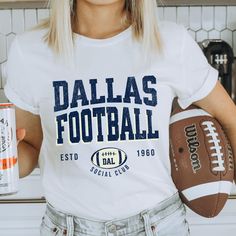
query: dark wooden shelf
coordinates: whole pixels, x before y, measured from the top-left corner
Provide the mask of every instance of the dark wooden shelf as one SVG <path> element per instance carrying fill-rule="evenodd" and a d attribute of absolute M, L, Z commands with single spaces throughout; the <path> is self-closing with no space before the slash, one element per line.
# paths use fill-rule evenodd
<path fill-rule="evenodd" d="M 216 5 L 217 6 L 221 5 L 223 6 L 232 5 L 230 6 L 235 5 L 236 7 L 236 0 L 223 0 L 225 1 L 219 0 L 170 0 L 157 0 L 159 6 L 208 6 L 212 6 Z M 1 9 L 18 8 L 47 8 L 48 4 L 47 5 L 48 1 L 46 0 L 0 0 L 0 7 Z"/>
<path fill-rule="evenodd" d="M 47 8 L 48 4 L 46 0 L 14 0 L 0 0 L 0 9 L 5 9 L 16 8 L 14 9 L 21 8 Z"/>
<path fill-rule="evenodd" d="M 236 0 L 223 0 L 225 1 L 219 0 L 157 0 L 159 6 L 194 6 L 220 6 L 235 5 L 236 7 Z"/>
<path fill-rule="evenodd" d="M 45 198 L 37 198 L 35 199 L 0 199 L 0 204 L 33 204 L 46 203 L 46 202 Z"/>

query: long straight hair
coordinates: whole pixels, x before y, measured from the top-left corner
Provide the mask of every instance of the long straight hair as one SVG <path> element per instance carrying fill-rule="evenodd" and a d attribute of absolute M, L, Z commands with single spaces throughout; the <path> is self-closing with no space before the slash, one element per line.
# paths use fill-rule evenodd
<path fill-rule="evenodd" d="M 49 0 L 49 6 L 51 11 L 50 13 L 50 17 L 39 24 L 36 28 L 46 28 L 47 32 L 45 36 L 45 41 L 49 46 L 56 54 L 61 56 L 65 59 L 69 59 L 73 54 L 74 50 L 73 35 L 73 23 L 77 16 L 76 13 L 76 2 L 80 0 Z M 148 51 L 154 49 L 161 51 L 161 46 L 162 44 L 157 22 L 157 5 L 156 0 L 125 0 L 126 20 L 130 24 L 132 25 L 132 29 L 133 35 L 135 39 L 141 41 L 145 50 Z"/>

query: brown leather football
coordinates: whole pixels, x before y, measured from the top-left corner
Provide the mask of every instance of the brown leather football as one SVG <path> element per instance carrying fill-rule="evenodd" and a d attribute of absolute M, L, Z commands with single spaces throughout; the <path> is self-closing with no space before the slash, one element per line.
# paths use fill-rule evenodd
<path fill-rule="evenodd" d="M 195 106 L 191 106 L 187 109 L 183 110 L 178 107 L 173 111 L 170 121 L 170 150 L 171 174 L 174 182 L 180 194 L 182 200 L 191 210 L 200 215 L 206 217 L 214 217 L 223 209 L 231 190 L 234 174 L 234 165 L 232 149 L 228 140 L 219 122 L 209 114 L 203 110 Z"/>

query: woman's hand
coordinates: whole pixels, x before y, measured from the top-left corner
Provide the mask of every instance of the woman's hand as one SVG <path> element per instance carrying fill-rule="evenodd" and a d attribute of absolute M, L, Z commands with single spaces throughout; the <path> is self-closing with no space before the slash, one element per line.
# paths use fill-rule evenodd
<path fill-rule="evenodd" d="M 16 107 L 16 128 L 17 145 L 19 165 L 19 170 L 20 176 L 21 178 L 26 176 L 30 174 L 38 164 L 38 159 L 42 141 L 42 136 L 43 138 L 42 132 L 40 116 L 36 115 L 33 114 L 27 111 L 20 109 Z"/>

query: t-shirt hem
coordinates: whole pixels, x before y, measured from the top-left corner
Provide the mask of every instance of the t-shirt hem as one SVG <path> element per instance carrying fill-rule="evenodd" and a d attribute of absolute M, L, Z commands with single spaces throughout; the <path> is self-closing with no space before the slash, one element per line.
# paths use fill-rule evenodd
<path fill-rule="evenodd" d="M 181 108 L 184 109 L 185 109 L 193 103 L 202 99 L 208 95 L 213 89 L 215 87 L 216 83 L 218 80 L 218 71 L 212 67 L 210 65 L 209 70 L 207 77 L 202 87 L 195 93 L 191 96 L 187 98 L 181 99 L 182 98 L 178 98 L 178 102 Z"/>
<path fill-rule="evenodd" d="M 9 100 L 11 102 L 15 105 L 21 109 L 28 111 L 36 115 L 40 114 L 39 113 L 39 109 L 35 108 L 28 104 L 23 101 L 22 100 L 14 91 L 8 84 L 4 87 L 4 92 L 6 96 Z"/>

